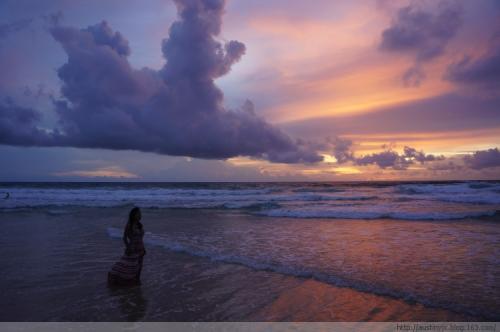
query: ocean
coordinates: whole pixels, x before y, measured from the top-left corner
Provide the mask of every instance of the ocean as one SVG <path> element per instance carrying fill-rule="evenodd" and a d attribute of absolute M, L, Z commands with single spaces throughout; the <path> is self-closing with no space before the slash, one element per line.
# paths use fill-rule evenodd
<path fill-rule="evenodd" d="M 500 321 L 500 181 L 468 181 L 461 182 L 271 183 L 0 183 L 0 213 L 2 221 L 0 236 L 4 260 L 4 270 L 0 277 L 0 286 L 3 296 L 0 306 L 0 321 L 124 321 L 335 321 L 440 320 Z M 147 254 L 144 260 L 143 285 L 130 289 L 110 289 L 106 287 L 106 273 L 123 252 L 122 235 L 128 212 L 134 205 L 142 208 Z"/>

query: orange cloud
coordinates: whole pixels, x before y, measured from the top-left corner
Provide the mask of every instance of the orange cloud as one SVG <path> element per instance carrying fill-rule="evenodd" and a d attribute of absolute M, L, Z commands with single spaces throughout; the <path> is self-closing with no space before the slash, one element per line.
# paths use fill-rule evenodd
<path fill-rule="evenodd" d="M 65 172 L 57 172 L 52 175 L 59 176 L 72 176 L 88 178 L 124 178 L 129 179 L 138 178 L 139 176 L 125 170 L 118 166 L 112 166 L 108 167 L 104 167 L 91 170 L 77 170 Z"/>
<path fill-rule="evenodd" d="M 443 133 L 429 132 L 392 134 L 346 135 L 343 137 L 353 140 L 356 144 L 355 149 L 360 153 L 371 153 L 380 151 L 382 145 L 387 144 L 394 144 L 395 150 L 401 151 L 405 145 L 417 147 L 429 153 L 440 155 L 449 156 L 466 153 L 479 150 L 483 150 L 496 147 L 500 144 L 500 132 L 496 129 L 489 129 L 487 130 L 471 130 L 455 131 Z"/>

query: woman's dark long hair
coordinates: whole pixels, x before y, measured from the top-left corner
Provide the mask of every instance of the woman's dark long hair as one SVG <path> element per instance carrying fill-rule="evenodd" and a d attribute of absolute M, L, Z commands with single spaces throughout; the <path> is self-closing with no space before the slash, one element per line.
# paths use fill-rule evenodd
<path fill-rule="evenodd" d="M 140 213 L 140 208 L 138 207 L 133 207 L 129 213 L 129 217 L 128 220 L 127 227 L 132 227 L 132 221 L 133 221 L 135 216 L 139 213 Z M 142 228 L 142 224 L 139 220 L 137 223 L 137 224 L 139 228 Z"/>

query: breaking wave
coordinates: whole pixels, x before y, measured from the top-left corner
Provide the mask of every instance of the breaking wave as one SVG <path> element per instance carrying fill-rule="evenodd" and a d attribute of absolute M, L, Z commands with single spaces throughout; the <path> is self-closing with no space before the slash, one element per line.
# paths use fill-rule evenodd
<path fill-rule="evenodd" d="M 448 183 L 372 184 L 368 183 L 348 184 L 305 183 L 203 184 L 134 184 L 123 183 L 113 185 L 85 184 L 47 184 L 41 185 L 31 184 L 0 184 L 0 197 L 5 193 L 4 199 L 0 198 L 0 211 L 7 212 L 14 212 L 32 209 L 44 209 L 55 215 L 73 207 L 112 208 L 129 207 L 133 205 L 153 209 L 206 209 L 239 210 L 243 213 L 272 217 L 307 218 L 379 219 L 383 218 L 413 220 L 438 220 L 493 216 L 500 208 L 500 182 L 478 182 Z"/>

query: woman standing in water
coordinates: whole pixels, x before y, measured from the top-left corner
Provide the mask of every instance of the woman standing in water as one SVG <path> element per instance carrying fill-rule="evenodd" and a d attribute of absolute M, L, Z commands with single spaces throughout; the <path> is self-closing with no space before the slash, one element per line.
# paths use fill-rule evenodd
<path fill-rule="evenodd" d="M 125 253 L 119 261 L 115 263 L 108 275 L 108 283 L 114 285 L 129 285 L 140 284 L 140 277 L 142 269 L 143 258 L 146 253 L 143 242 L 144 230 L 141 221 L 141 212 L 138 207 L 134 207 L 129 214 L 129 218 L 124 230 L 123 238 L 126 248 Z"/>

